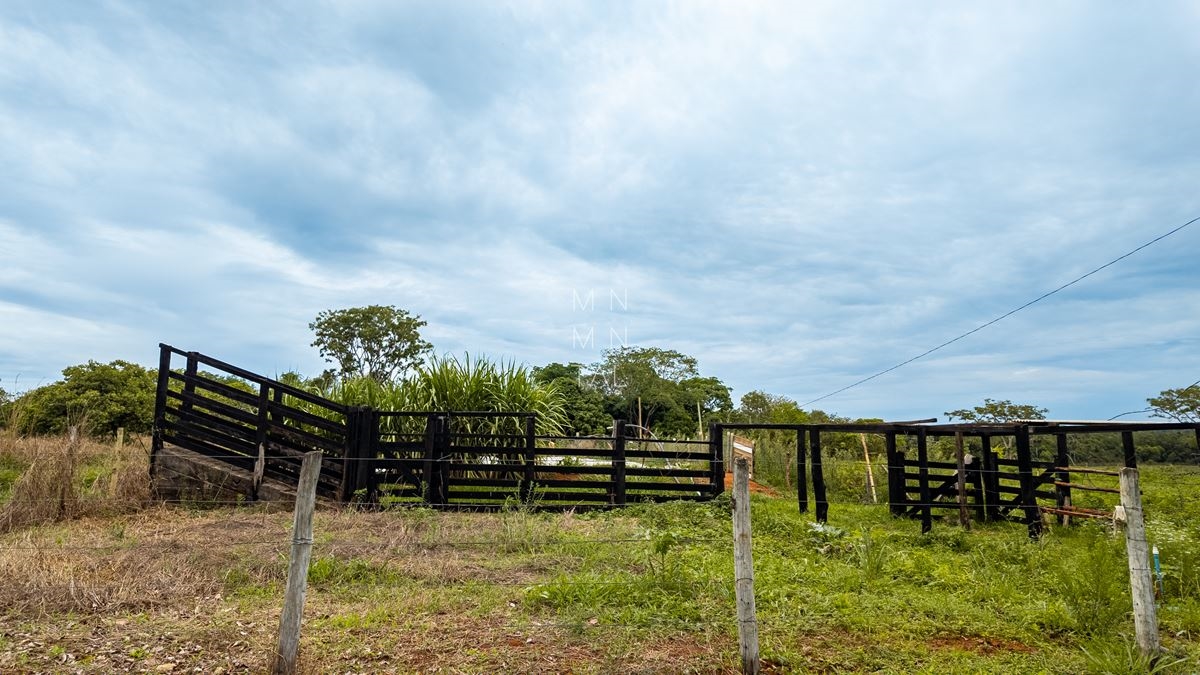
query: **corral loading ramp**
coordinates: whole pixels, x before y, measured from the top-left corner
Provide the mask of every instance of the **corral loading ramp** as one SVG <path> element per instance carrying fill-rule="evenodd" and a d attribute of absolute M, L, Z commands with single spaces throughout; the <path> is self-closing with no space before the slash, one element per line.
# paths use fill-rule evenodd
<path fill-rule="evenodd" d="M 315 450 L 323 454 L 317 493 L 329 500 L 372 504 L 406 504 L 456 508 L 493 508 L 516 503 L 552 508 L 611 507 L 646 501 L 710 499 L 724 490 L 720 435 L 710 433 L 709 440 L 644 440 L 616 420 L 612 436 L 584 438 L 539 434 L 536 414 L 524 412 L 501 413 L 466 411 L 382 411 L 363 406 L 349 406 L 196 352 L 188 352 L 161 344 L 151 456 L 151 473 L 158 471 L 164 451 L 193 453 L 209 465 L 224 466 L 253 477 L 246 497 L 254 499 L 265 480 L 295 485 L 304 454 Z"/>

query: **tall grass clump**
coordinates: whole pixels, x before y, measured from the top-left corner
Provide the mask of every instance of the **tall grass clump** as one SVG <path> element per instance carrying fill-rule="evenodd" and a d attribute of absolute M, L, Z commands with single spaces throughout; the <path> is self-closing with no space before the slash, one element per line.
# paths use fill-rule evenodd
<path fill-rule="evenodd" d="M 461 359 L 451 356 L 433 358 L 405 380 L 383 383 L 365 377 L 339 381 L 319 393 L 346 406 L 369 406 L 382 412 L 438 412 L 467 411 L 505 413 L 531 412 L 537 414 L 537 433 L 544 435 L 560 435 L 567 424 L 564 398 L 555 385 L 536 383 L 529 369 L 510 361 L 493 361 L 487 358 L 467 355 Z M 456 421 L 456 430 L 464 433 L 517 434 L 524 432 L 521 420 L 515 417 L 498 418 L 462 418 Z M 385 417 L 383 432 L 414 433 L 424 429 L 425 419 Z"/>
<path fill-rule="evenodd" d="M 39 437 L 21 437 L 7 432 L 0 437 L 0 503 L 0 533 L 16 529 L 89 515 L 108 515 L 136 510 L 148 503 L 150 492 L 147 454 L 142 448 L 130 445 L 118 448 L 89 439 L 59 436 Z"/>
<path fill-rule="evenodd" d="M 1072 546 L 1081 549 L 1078 555 L 1068 556 L 1060 561 L 1055 573 L 1058 589 L 1080 633 L 1090 635 L 1100 635 L 1110 633 L 1123 623 L 1131 608 L 1124 551 L 1121 542 L 1097 527 L 1089 527 Z"/>

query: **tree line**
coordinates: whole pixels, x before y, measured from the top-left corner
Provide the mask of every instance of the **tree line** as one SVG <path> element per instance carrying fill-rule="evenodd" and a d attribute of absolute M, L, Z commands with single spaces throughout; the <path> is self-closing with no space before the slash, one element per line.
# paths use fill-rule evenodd
<path fill-rule="evenodd" d="M 691 438 L 703 436 L 710 421 L 799 424 L 853 420 L 820 410 L 804 410 L 791 398 L 758 390 L 745 393 L 735 406 L 730 388 L 717 377 L 703 373 L 696 358 L 661 346 L 624 347 L 605 350 L 596 363 L 551 363 L 530 368 L 516 364 L 433 356 L 433 346 L 420 335 L 426 321 L 395 306 L 372 306 L 323 311 L 309 324 L 314 336 L 312 344 L 332 367 L 311 377 L 287 372 L 278 379 L 348 403 L 367 403 L 371 397 L 392 397 L 397 405 L 417 405 L 428 409 L 453 408 L 456 404 L 512 410 L 535 401 L 538 409 L 555 410 L 555 429 L 569 435 L 588 436 L 610 434 L 614 418 L 626 420 L 637 433 L 660 438 Z M 152 430 L 156 372 L 136 363 L 119 360 L 106 363 L 93 361 L 64 368 L 62 379 L 13 396 L 0 389 L 0 426 L 21 434 L 62 433 L 68 426 L 81 425 L 96 436 L 111 436 L 119 427 L 138 434 Z M 986 399 L 980 405 L 943 413 L 950 419 L 971 422 L 998 422 L 1019 419 L 1045 419 L 1046 409 L 1034 405 Z M 1188 422 L 1200 421 L 1200 382 L 1150 396 L 1147 411 L 1159 417 Z M 1148 461 L 1195 461 L 1194 439 L 1185 434 L 1159 434 L 1142 451 Z M 1091 462 L 1121 457 L 1120 440 L 1106 435 L 1080 436 L 1072 453 Z M 866 441 L 852 435 L 831 439 L 830 452 L 853 456 Z M 759 433 L 762 442 L 787 448 L 786 434 Z"/>

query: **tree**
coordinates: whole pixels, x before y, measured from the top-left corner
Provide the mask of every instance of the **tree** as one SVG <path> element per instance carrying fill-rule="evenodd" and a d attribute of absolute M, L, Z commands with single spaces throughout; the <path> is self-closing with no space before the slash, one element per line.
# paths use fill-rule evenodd
<path fill-rule="evenodd" d="M 533 376 L 536 383 L 541 386 L 549 386 L 555 389 L 562 397 L 566 421 L 567 433 L 577 435 L 604 435 L 612 419 L 604 410 L 604 397 L 594 389 L 584 386 L 582 377 L 583 365 L 579 363 L 562 364 L 557 362 L 533 369 Z"/>
<path fill-rule="evenodd" d="M 740 421 L 752 423 L 768 423 L 801 424 L 810 422 L 810 415 L 799 408 L 797 402 L 785 396 L 771 394 L 758 390 L 746 393 L 741 397 L 737 415 Z"/>
<path fill-rule="evenodd" d="M 1023 419 L 1036 420 L 1043 420 L 1048 410 L 1034 405 L 1016 404 L 1009 400 L 999 401 L 985 397 L 983 404 L 974 408 L 949 411 L 944 413 L 950 420 L 959 419 L 965 422 L 974 423 L 996 423 Z"/>
<path fill-rule="evenodd" d="M 317 335 L 311 346 L 317 347 L 326 361 L 339 364 L 338 374 L 343 377 L 367 376 L 381 383 L 405 376 L 406 372 L 421 363 L 424 356 L 432 350 L 432 346 L 420 337 L 419 329 L 427 324 L 417 316 L 392 306 L 371 305 L 366 307 L 322 311 L 308 327 Z"/>
<path fill-rule="evenodd" d="M 1182 388 L 1165 390 L 1160 392 L 1159 396 L 1147 399 L 1153 411 L 1153 416 L 1168 418 L 1183 422 L 1200 422 L 1200 382 Z"/>
<path fill-rule="evenodd" d="M 729 389 L 716 378 L 701 376 L 695 358 L 676 351 L 654 347 L 623 347 L 604 351 L 603 360 L 584 369 L 580 364 L 552 364 L 546 367 L 555 373 L 575 377 L 585 390 L 591 390 L 602 396 L 605 410 L 608 416 L 636 423 L 640 419 L 643 426 L 654 429 L 659 436 L 691 436 L 698 430 L 697 404 L 702 418 L 712 413 L 727 412 L 732 409 Z"/>

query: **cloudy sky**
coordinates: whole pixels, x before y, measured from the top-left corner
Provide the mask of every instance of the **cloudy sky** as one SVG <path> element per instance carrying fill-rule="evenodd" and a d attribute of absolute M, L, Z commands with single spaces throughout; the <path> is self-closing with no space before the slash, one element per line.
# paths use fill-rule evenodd
<path fill-rule="evenodd" d="M 595 361 L 610 344 L 659 345 L 691 354 L 739 395 L 758 388 L 806 402 L 922 352 L 1103 264 L 1200 214 L 1200 3 L 1031 3 L 461 2 L 201 3 L 8 1 L 0 5 L 0 386 L 15 391 L 53 380 L 64 366 L 92 359 L 155 363 L 159 341 L 207 353 L 264 373 L 322 370 L 306 324 L 323 308 L 395 304 L 427 319 L 426 335 L 442 353 L 470 351 L 527 362 Z M 1200 378 L 1200 222 L 1071 288 L 939 352 L 818 404 L 851 417 L 922 418 L 994 397 L 1044 405 L 1058 418 L 1102 418 L 1143 407 L 1146 397 Z"/>

